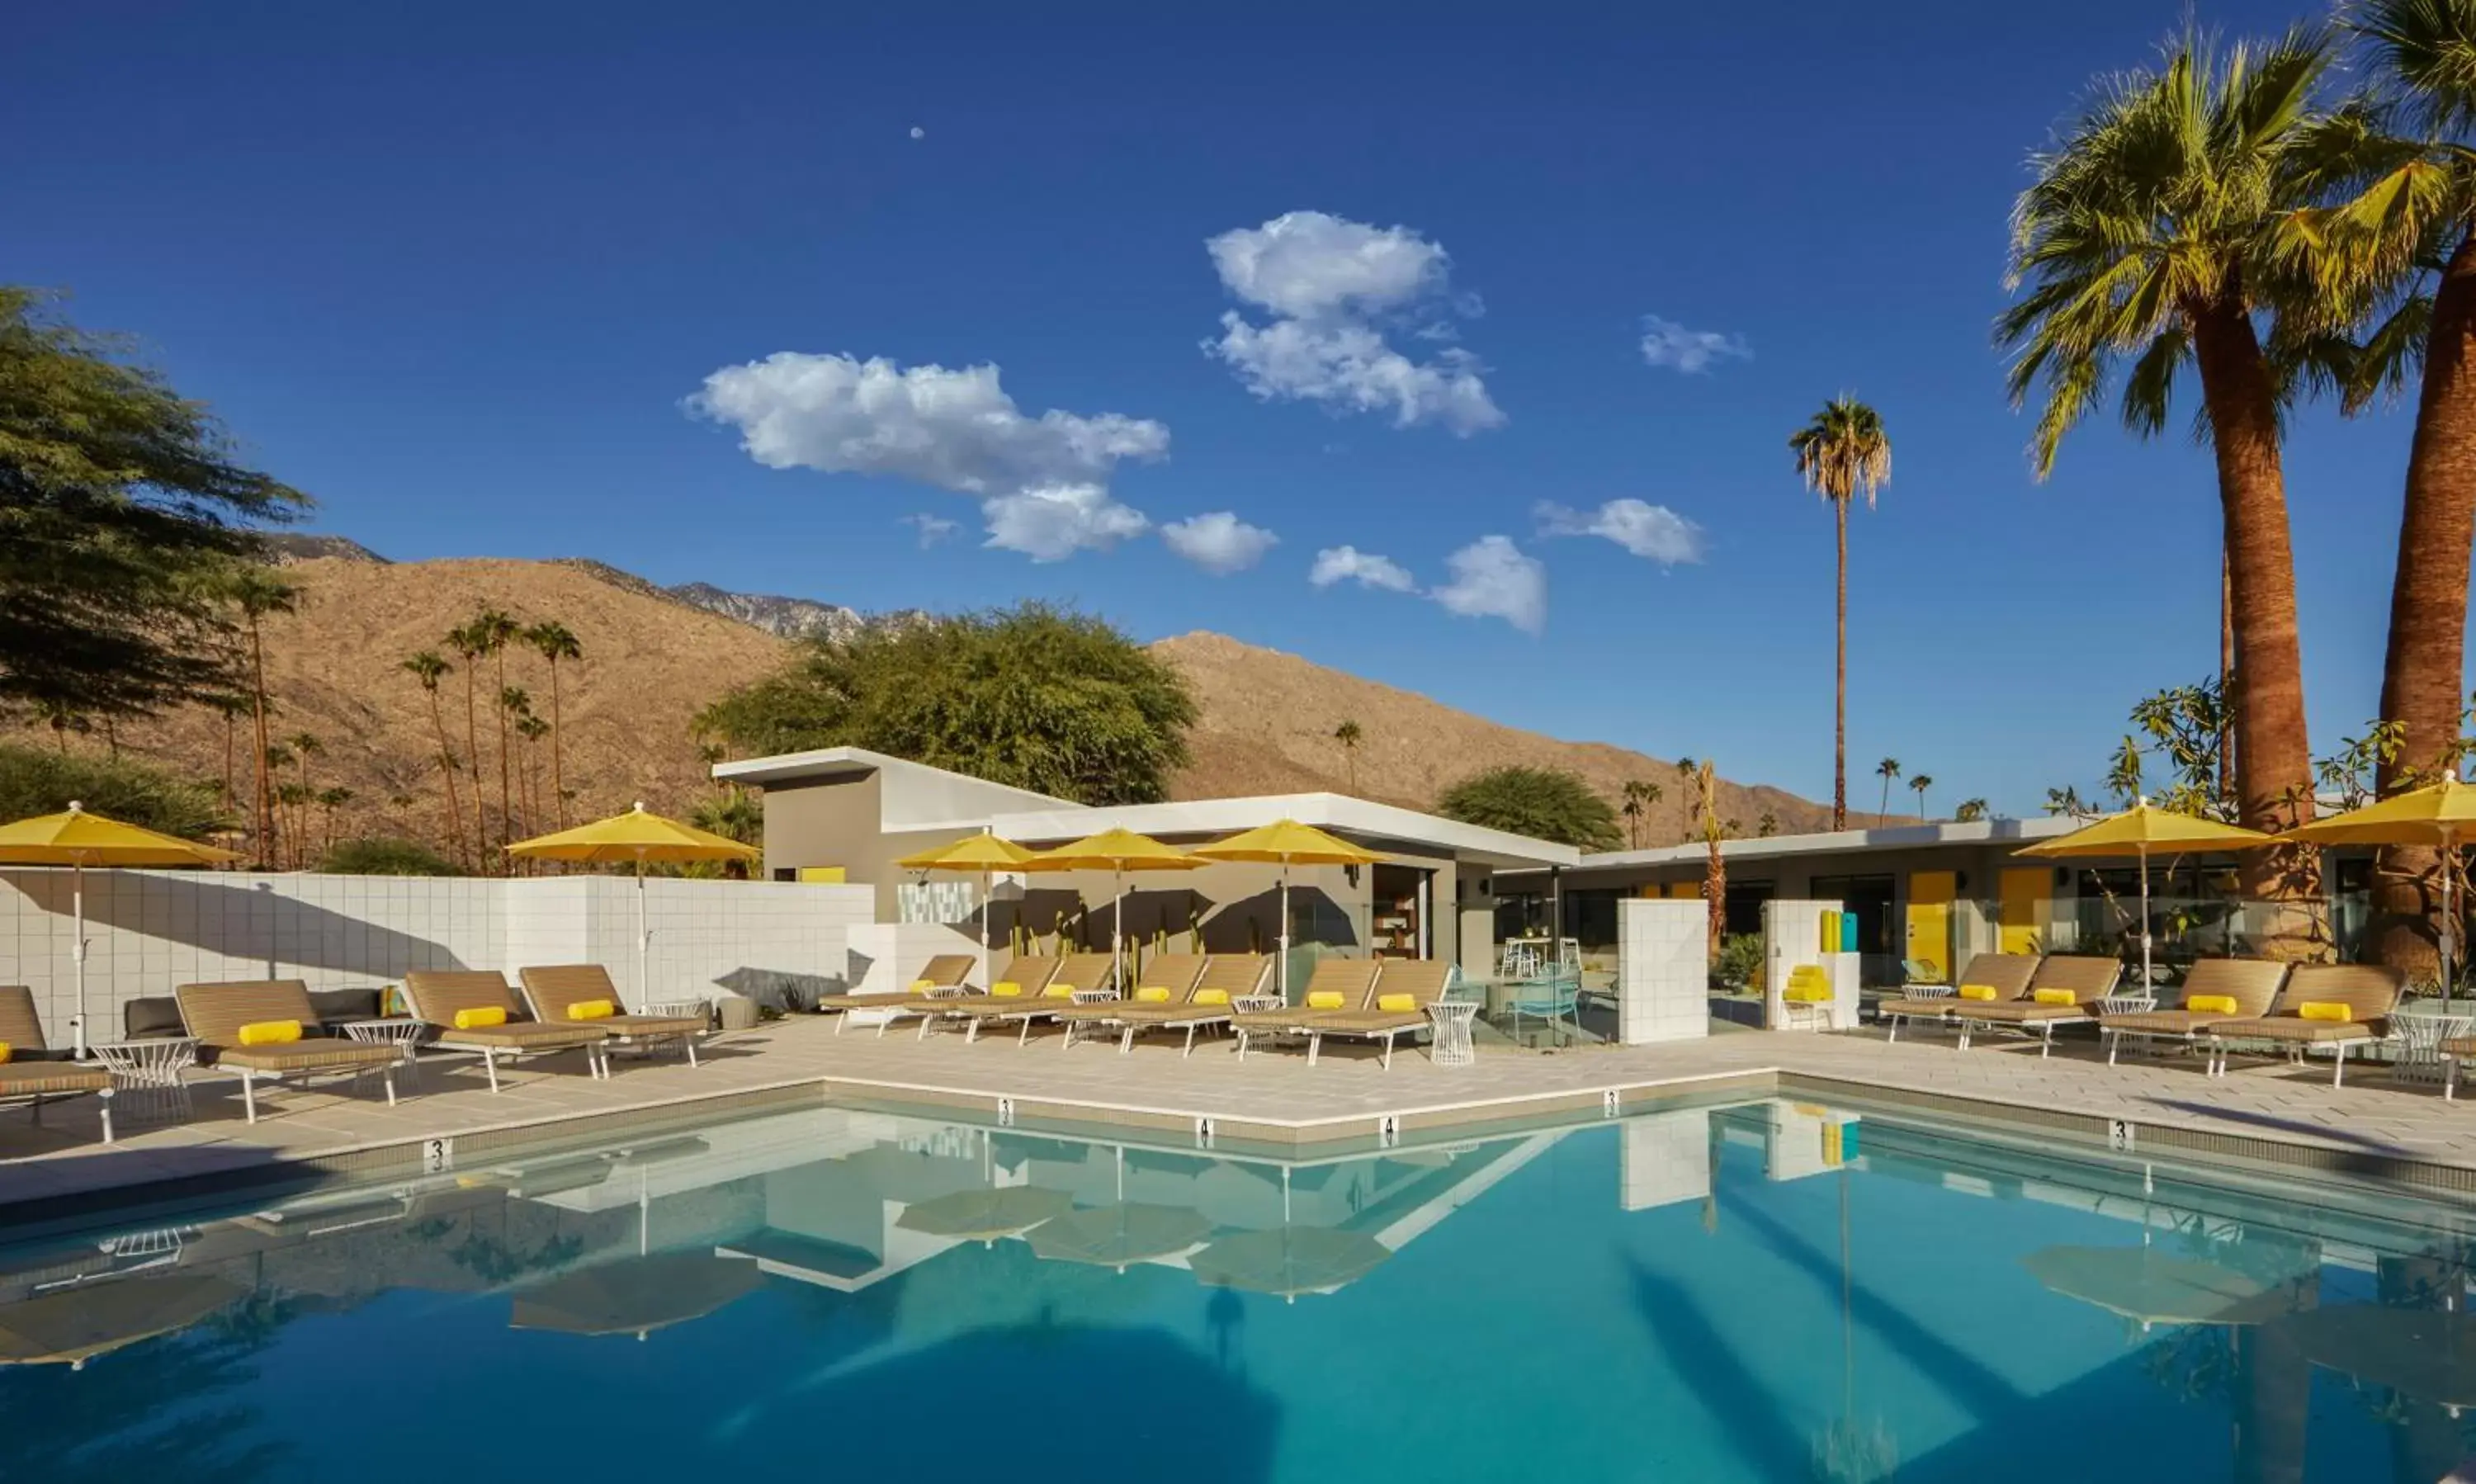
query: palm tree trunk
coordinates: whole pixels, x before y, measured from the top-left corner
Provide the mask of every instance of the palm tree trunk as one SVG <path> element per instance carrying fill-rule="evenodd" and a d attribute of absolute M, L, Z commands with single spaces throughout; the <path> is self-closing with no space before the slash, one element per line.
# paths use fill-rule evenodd
<path fill-rule="evenodd" d="M 2471 556 L 2476 550 L 2476 233 L 2463 236 L 2437 287 L 2405 488 L 2380 713 L 2401 729 L 2399 751 L 2377 768 L 2377 793 L 2385 795 L 2453 773 L 2462 724 L 2462 683 Z M 2436 972 L 2435 915 L 2439 897 L 2438 852 L 2392 848 L 2380 853 L 2374 875 L 2371 950 L 2379 961 L 2406 971 Z"/>
<path fill-rule="evenodd" d="M 253 611 L 249 620 L 252 663 L 252 697 L 256 749 L 255 779 L 255 823 L 260 868 L 272 869 L 273 801 L 267 760 L 270 744 L 261 631 L 257 615 Z"/>
<path fill-rule="evenodd" d="M 563 730 L 557 657 L 554 655 L 549 658 L 552 709 L 552 784 L 557 821 L 560 829 L 567 828 L 566 800 L 563 785 Z"/>
<path fill-rule="evenodd" d="M 516 839 L 509 822 L 512 817 L 510 804 L 508 710 L 504 703 L 506 691 L 504 666 L 504 644 L 493 654 L 500 703 L 495 707 L 498 720 L 498 755 L 503 832 L 507 840 Z M 512 857 L 507 869 L 512 876 L 514 869 Z"/>
<path fill-rule="evenodd" d="M 226 744 L 224 756 L 222 811 L 228 822 L 235 807 L 235 758 L 236 740 L 236 710 L 226 709 Z"/>
<path fill-rule="evenodd" d="M 2231 297 L 2195 308 L 2191 316 L 2221 496 L 2225 556 L 2240 688 L 2234 711 L 2240 823 L 2274 833 L 2314 817 L 2313 779 L 2301 672 L 2297 605 L 2273 383 L 2253 323 Z M 2248 899 L 2299 904 L 2318 899 L 2318 873 L 2311 852 L 2290 849 L 2241 853 L 2240 880 Z M 2270 932 L 2289 952 L 2300 949 L 2301 926 L 2281 922 Z"/>
<path fill-rule="evenodd" d="M 488 837 L 484 814 L 483 792 L 479 767 L 478 728 L 473 662 L 476 656 L 468 657 L 465 669 L 467 680 L 467 754 L 476 770 L 474 788 L 475 801 L 474 869 L 482 870 L 486 856 Z"/>
<path fill-rule="evenodd" d="M 1845 719 L 1846 677 L 1847 517 L 1849 498 L 1845 496 L 1834 500 L 1837 533 L 1835 759 L 1832 827 L 1835 832 L 1846 829 L 1846 741 Z"/>
<path fill-rule="evenodd" d="M 2232 803 L 2237 796 L 2236 750 L 2233 724 L 2234 691 L 2238 682 L 2235 672 L 2235 647 L 2230 562 L 2222 540 L 2220 585 L 2219 633 L 2219 694 L 2221 709 L 2217 790 L 2221 803 Z"/>
<path fill-rule="evenodd" d="M 458 798 L 456 790 L 454 756 L 444 726 L 442 705 L 434 686 L 430 689 L 430 700 L 448 805 L 447 816 L 449 848 L 459 860 L 470 861 L 464 847 Z"/>

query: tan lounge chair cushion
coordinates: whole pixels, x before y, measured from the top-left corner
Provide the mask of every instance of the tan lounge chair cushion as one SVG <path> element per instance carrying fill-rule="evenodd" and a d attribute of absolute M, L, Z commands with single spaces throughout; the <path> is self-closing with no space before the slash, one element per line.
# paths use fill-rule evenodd
<path fill-rule="evenodd" d="M 2156 1010 L 2101 1015 L 2101 1024 L 2106 1029 L 2137 1034 L 2167 1036 L 2192 1036 L 2219 1023 L 2244 1018 L 2239 1015 L 2216 1012 L 2196 1012 L 2182 1010 Z"/>
<path fill-rule="evenodd" d="M 607 1038 L 604 1028 L 607 1021 L 580 1022 L 568 1026 L 527 1021 L 507 1023 L 501 1026 L 464 1029 L 448 1026 L 437 1031 L 436 1045 L 512 1050 L 545 1050 L 596 1044 Z"/>
<path fill-rule="evenodd" d="M 2208 1027 L 2212 1036 L 2226 1039 L 2257 1039 L 2282 1042 L 2321 1044 L 2379 1038 L 2380 1026 L 2363 1022 L 2310 1021 L 2297 1018 L 2266 1018 L 2247 1021 L 2220 1021 Z"/>
<path fill-rule="evenodd" d="M 1991 1003 L 1960 1002 L 1956 1011 L 1963 1020 L 2015 1025 L 2086 1021 L 2092 1018 L 2092 1008 L 2081 1004 L 2043 1004 L 2016 1001 Z"/>
<path fill-rule="evenodd" d="M 1982 985 L 1997 990 L 1996 1003 L 2024 998 L 2043 961 L 2038 955 L 1982 952 L 1973 955 L 1952 981 L 1955 988 Z"/>
<path fill-rule="evenodd" d="M 215 1065 L 227 1068 L 274 1073 L 341 1069 L 349 1067 L 377 1067 L 402 1059 L 403 1051 L 392 1044 L 330 1041 L 296 1042 L 278 1046 L 222 1048 L 216 1052 Z"/>
<path fill-rule="evenodd" d="M 99 1092 L 112 1087 L 110 1073 L 95 1062 L 30 1061 L 0 1062 L 0 1098 Z"/>
<path fill-rule="evenodd" d="M 302 979 L 272 979 L 268 980 L 193 983 L 177 986 L 174 995 L 186 1028 L 213 1061 L 227 1050 L 239 1051 L 241 1027 L 252 1024 L 280 1021 L 298 1021 L 306 1033 L 314 1034 L 321 1024 Z"/>
<path fill-rule="evenodd" d="M 498 971 L 413 971 L 405 976 L 405 994 L 415 1017 L 434 1026 L 452 1027 L 458 1010 L 498 1008 L 505 1012 L 509 1024 L 529 1023 L 532 1018 Z"/>
<path fill-rule="evenodd" d="M 1960 1001 L 1955 997 L 1932 997 L 1918 999 L 1899 999 L 1881 1002 L 1876 1006 L 1877 1017 L 1900 1016 L 1913 1017 L 1940 1017 L 1953 1013 L 1962 1006 L 1973 1006 L 1982 1009 L 1994 1002 Z"/>
<path fill-rule="evenodd" d="M 1338 1015 L 1367 1012 L 1373 1005 L 1384 966 L 1381 960 L 1327 957 L 1320 959 L 1300 996 L 1300 1003 L 1273 1010 L 1236 1014 L 1232 1018 L 1233 1024 L 1249 1029 L 1276 1028 L 1316 1024 Z M 1320 994 L 1337 994 L 1343 998 L 1340 1006 L 1325 1009 L 1308 1008 L 1307 999 Z"/>
<path fill-rule="evenodd" d="M 2042 960 L 2021 998 L 2032 999 L 2041 991 L 2063 991 L 2072 994 L 2076 1005 L 2084 1005 L 2114 993 L 2123 968 L 2117 958 L 2086 955 L 2054 955 Z"/>
<path fill-rule="evenodd" d="M 2186 1005 L 2196 996 L 2216 996 L 2232 999 L 2237 1004 L 2236 1019 L 2258 1018 L 2268 1014 L 2287 979 L 2291 966 L 2284 961 L 2241 958 L 2196 959 L 2182 987 Z"/>
<path fill-rule="evenodd" d="M 2265 1040 L 2291 1044 L 2326 1044 L 2382 1038 L 2405 980 L 2399 971 L 2383 966 L 2361 964 L 2298 964 L 2291 971 L 2270 1015 L 2257 1019 L 2219 1022 L 2209 1028 L 2214 1038 Z M 2347 1003 L 2353 1018 L 2345 1022 L 2302 1019 L 2298 1011 L 2306 1003 Z"/>
<path fill-rule="evenodd" d="M 30 987 L 21 985 L 0 986 L 0 1041 L 9 1045 L 14 1053 L 41 1052 L 49 1050 Z"/>
<path fill-rule="evenodd" d="M 614 1036 L 626 1038 L 656 1038 L 699 1034 L 710 1027 L 704 1016 L 654 1016 L 627 1013 L 606 968 L 598 964 L 523 968 L 518 974 L 540 1022 L 555 1025 L 592 1025 Z M 603 1000 L 623 1006 L 623 1013 L 585 1022 L 574 1021 L 568 1012 L 573 1005 Z"/>

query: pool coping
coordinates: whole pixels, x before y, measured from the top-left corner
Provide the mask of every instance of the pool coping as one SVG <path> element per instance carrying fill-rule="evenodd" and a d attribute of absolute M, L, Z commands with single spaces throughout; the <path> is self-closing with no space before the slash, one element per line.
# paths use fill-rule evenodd
<path fill-rule="evenodd" d="M 2320 1175 L 2450 1195 L 2476 1196 L 2476 1167 L 2295 1132 L 2238 1133 L 1976 1095 L 1758 1065 L 1630 1078 L 1560 1091 L 1405 1102 L 1400 1108 L 1288 1119 L 1145 1101 L 1009 1093 L 943 1081 L 812 1074 L 724 1092 L 689 1092 L 619 1109 L 510 1119 L 444 1135 L 384 1138 L 293 1153 L 263 1150 L 217 1151 L 233 1159 L 221 1168 L 108 1181 L 0 1202 L 0 1236 L 12 1238 L 89 1223 L 124 1208 L 179 1208 L 314 1187 L 333 1181 L 439 1174 L 487 1165 L 491 1158 L 755 1114 L 856 1103 L 889 1104 L 903 1112 L 955 1115 L 1026 1132 L 1106 1129 L 1142 1133 L 1162 1146 L 1295 1159 L 1335 1157 L 1527 1126 L 1564 1115 L 1576 1124 L 1716 1101 L 1782 1097 L 1986 1125 L 1990 1132 L 2058 1138 L 2080 1148 Z"/>

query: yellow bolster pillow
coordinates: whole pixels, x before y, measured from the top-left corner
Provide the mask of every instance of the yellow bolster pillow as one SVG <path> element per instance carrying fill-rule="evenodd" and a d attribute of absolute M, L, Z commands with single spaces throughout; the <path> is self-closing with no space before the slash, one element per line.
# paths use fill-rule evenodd
<path fill-rule="evenodd" d="M 1061 983 L 1052 983 L 1043 990 L 1043 998 L 1055 999 L 1072 999 L 1077 992 L 1074 985 Z"/>
<path fill-rule="evenodd" d="M 1018 981 L 1003 980 L 994 984 L 991 989 L 991 995 L 996 998 L 1019 998 L 1024 993 L 1022 984 Z"/>
<path fill-rule="evenodd" d="M 478 1006 L 460 1009 L 455 1012 L 452 1023 L 455 1029 L 464 1030 L 500 1026 L 508 1022 L 508 1013 L 504 1006 Z"/>
<path fill-rule="evenodd" d="M 304 1032 L 299 1020 L 284 1020 L 245 1024 L 238 1028 L 237 1039 L 240 1046 L 281 1045 L 300 1041 Z"/>
<path fill-rule="evenodd" d="M 611 1000 L 606 998 L 573 1002 L 567 1007 L 567 1017 L 572 1021 L 587 1021 L 610 1018 L 616 1014 L 616 1006 Z"/>
<path fill-rule="evenodd" d="M 1783 998 L 1786 1002 L 1799 1003 L 1828 1003 L 1835 998 L 1829 987 L 1809 982 L 1793 983 L 1783 991 Z"/>
<path fill-rule="evenodd" d="M 2184 1008 L 2190 1012 L 2234 1014 L 2238 1012 L 2238 1005 L 2234 997 L 2226 995 L 2200 995 L 2187 997 Z"/>
<path fill-rule="evenodd" d="M 11 1058 L 13 1052 L 13 1048 L 8 1043 L 0 1041 L 0 1064 L 6 1064 Z"/>
<path fill-rule="evenodd" d="M 1418 1004 L 1415 995 L 1407 993 L 1379 995 L 1377 1002 L 1378 1010 L 1389 1013 L 1403 1013 L 1418 1010 Z"/>
<path fill-rule="evenodd" d="M 925 978 L 913 980 L 909 986 L 909 991 L 914 994 L 928 994 L 939 987 L 935 981 Z"/>
<path fill-rule="evenodd" d="M 2339 1023 L 2352 1023 L 2352 1007 L 2344 1002 L 2305 1002 L 2296 1008 L 2299 1018 L 2310 1021 Z"/>
<path fill-rule="evenodd" d="M 1307 1007 L 1317 1009 L 1340 1009 L 1344 1002 L 1344 995 L 1337 991 L 1319 991 L 1310 993 L 1306 997 Z"/>
<path fill-rule="evenodd" d="M 1137 988 L 1133 997 L 1135 1002 L 1159 1003 L 1167 1002 L 1171 998 L 1171 992 L 1168 988 L 1160 986 L 1147 986 Z"/>
<path fill-rule="evenodd" d="M 2032 991 L 2032 1003 L 2043 1005 L 2067 1006 L 2077 1005 L 2078 1000 L 2074 992 L 2067 989 L 2043 988 Z"/>
<path fill-rule="evenodd" d="M 1204 989 L 1197 992 L 1192 998 L 1192 1002 L 1201 1005 L 1226 1005 L 1231 998 L 1226 990 L 1219 989 Z"/>
<path fill-rule="evenodd" d="M 1966 984 L 1959 987 L 1957 994 L 1960 999 L 1977 1002 L 1992 1002 L 1999 999 L 1999 991 L 1993 986 L 1971 984 Z"/>

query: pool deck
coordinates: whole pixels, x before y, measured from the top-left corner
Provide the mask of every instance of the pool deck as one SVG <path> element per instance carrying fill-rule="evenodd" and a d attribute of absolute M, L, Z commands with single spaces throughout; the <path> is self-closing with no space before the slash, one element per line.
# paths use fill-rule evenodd
<path fill-rule="evenodd" d="M 2350 1067 L 2349 1086 L 2332 1089 L 2327 1062 L 2240 1061 L 2229 1077 L 2209 1079 L 2196 1056 L 2131 1057 L 2110 1069 L 2088 1041 L 2062 1044 L 2050 1060 L 2020 1042 L 1982 1042 L 1964 1053 L 1946 1034 L 1889 1045 L 1876 1034 L 1720 1032 L 1706 1039 L 1638 1048 L 1579 1048 L 1551 1054 L 1490 1048 L 1469 1068 L 1443 1068 L 1405 1049 L 1385 1071 L 1372 1051 L 1328 1048 L 1313 1068 L 1297 1050 L 1259 1051 L 1241 1062 L 1227 1041 L 1206 1042 L 1183 1059 L 1174 1039 L 1142 1043 L 1127 1056 L 1103 1042 L 1063 1047 L 1055 1032 L 967 1042 L 959 1032 L 916 1040 L 907 1026 L 881 1038 L 863 1026 L 837 1037 L 829 1021 L 802 1016 L 711 1042 L 695 1069 L 677 1058 L 617 1058 L 611 1079 L 590 1079 L 576 1057 L 552 1058 L 501 1074 L 505 1091 L 490 1093 L 477 1061 L 429 1057 L 391 1109 L 373 1081 L 260 1091 L 261 1121 L 244 1123 L 237 1082 L 207 1073 L 192 1080 L 186 1122 L 133 1124 L 140 1100 L 123 1096 L 119 1143 L 101 1146 L 92 1098 L 48 1106 L 38 1128 L 22 1109 L 0 1112 L 0 1226 L 128 1200 L 182 1197 L 239 1178 L 310 1178 L 423 1169 L 426 1158 L 471 1163 L 494 1149 L 849 1097 L 953 1110 L 977 1120 L 1132 1125 L 1166 1141 L 1293 1146 L 1302 1154 L 1548 1116 L 1594 1117 L 1680 1097 L 1785 1095 L 1898 1108 L 2050 1138 L 2204 1157 L 2270 1162 L 2476 1195 L 2476 1101 L 2446 1102 L 2434 1083 L 2396 1081 L 2381 1066 Z"/>

